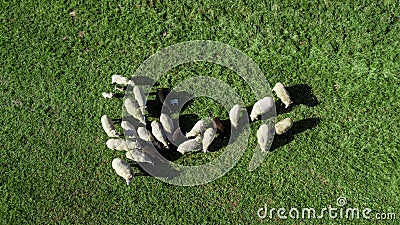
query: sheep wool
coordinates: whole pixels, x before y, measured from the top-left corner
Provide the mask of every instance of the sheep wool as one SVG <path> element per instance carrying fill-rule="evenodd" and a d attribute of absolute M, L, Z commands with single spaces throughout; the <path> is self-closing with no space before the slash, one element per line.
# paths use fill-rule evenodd
<path fill-rule="evenodd" d="M 115 158 L 112 162 L 112 167 L 118 175 L 125 179 L 125 180 L 128 186 L 129 185 L 134 175 L 132 170 L 130 166 L 127 162 L 120 158 Z"/>
<path fill-rule="evenodd" d="M 154 142 L 154 139 L 150 131 L 149 131 L 144 127 L 140 127 L 137 129 L 137 133 L 140 139 L 141 139 L 148 142 Z"/>
<path fill-rule="evenodd" d="M 272 97 L 265 97 L 265 98 L 258 100 L 254 105 L 251 112 L 250 116 L 252 121 L 256 120 L 258 116 L 262 115 L 262 114 L 266 113 L 271 110 L 274 106 L 274 101 Z"/>
<path fill-rule="evenodd" d="M 266 151 L 266 147 L 268 143 L 269 140 L 270 130 L 267 124 L 262 124 L 257 131 L 257 137 L 258 143 L 260 147 L 262 152 L 264 152 Z"/>
<path fill-rule="evenodd" d="M 160 142 L 163 144 L 166 149 L 169 149 L 167 141 L 167 139 L 163 130 L 163 128 L 160 122 L 154 121 L 151 124 L 152 132 L 153 136 Z"/>
<path fill-rule="evenodd" d="M 103 115 L 101 118 L 101 120 L 102 126 L 104 130 L 109 137 L 119 137 L 119 135 L 116 131 L 113 123 L 111 119 L 108 115 Z"/>
<path fill-rule="evenodd" d="M 288 118 L 286 118 L 280 121 L 275 124 L 275 130 L 276 134 L 280 135 L 285 133 L 293 126 L 293 122 L 292 119 Z"/>
<path fill-rule="evenodd" d="M 182 154 L 184 154 L 191 151 L 197 151 L 199 146 L 201 138 L 202 137 L 198 136 L 194 139 L 191 139 L 186 141 L 179 145 L 177 151 L 181 153 Z"/>
<path fill-rule="evenodd" d="M 114 93 L 113 95 L 113 93 L 102 92 L 102 96 L 107 99 L 108 98 L 109 99 L 113 98 Z"/>
<path fill-rule="evenodd" d="M 208 148 L 213 141 L 215 137 L 216 131 L 216 129 L 214 128 L 209 128 L 204 132 L 204 136 L 202 141 L 203 151 L 204 152 L 208 152 Z"/>
<path fill-rule="evenodd" d="M 133 161 L 138 162 L 142 162 L 149 163 L 153 165 L 154 165 L 154 163 L 151 158 L 150 156 L 143 152 L 139 150 L 135 149 L 126 152 L 126 158 L 127 158 Z"/>
<path fill-rule="evenodd" d="M 128 84 L 130 80 L 127 78 L 120 75 L 115 74 L 115 75 L 112 76 L 112 84 L 117 83 L 115 84 L 127 85 L 128 85 Z"/>
<path fill-rule="evenodd" d="M 125 136 L 133 140 L 137 140 L 138 139 L 138 135 L 136 131 L 136 129 L 130 122 L 126 121 L 122 121 L 121 124 L 122 129 L 123 127 L 123 131 L 125 135 Z"/>
<path fill-rule="evenodd" d="M 275 91 L 275 92 L 277 96 L 282 102 L 285 106 L 285 108 L 287 108 L 293 103 L 290 98 L 290 96 L 288 92 L 285 88 L 285 87 L 282 83 L 278 82 L 274 87 L 272 90 Z"/>
<path fill-rule="evenodd" d="M 134 86 L 133 90 L 134 96 L 143 114 L 144 114 L 144 110 L 146 107 L 146 98 L 144 94 L 142 89 L 140 87 L 136 86 Z"/>
<path fill-rule="evenodd" d="M 143 114 L 137 102 L 128 97 L 127 99 L 126 97 L 124 104 L 126 109 L 128 113 L 134 117 L 135 119 L 139 120 L 142 124 L 146 124 L 144 115 Z"/>
<path fill-rule="evenodd" d="M 174 125 L 172 120 L 169 115 L 162 113 L 161 112 L 160 121 L 164 129 L 168 134 L 172 134 L 174 130 Z"/>
<path fill-rule="evenodd" d="M 240 114 L 241 108 L 239 104 L 233 106 L 229 113 L 229 117 L 232 125 L 233 125 L 234 128 L 237 128 L 239 119 L 240 118 Z"/>
<path fill-rule="evenodd" d="M 199 120 L 187 134 L 186 132 L 186 137 L 188 138 L 197 136 L 202 134 L 203 131 L 205 126 L 205 121 L 203 120 Z"/>
<path fill-rule="evenodd" d="M 128 151 L 132 149 L 139 149 L 141 148 L 140 144 L 136 141 L 130 141 L 119 138 L 117 139 L 111 139 L 107 140 L 106 144 L 109 149 L 113 150 L 124 151 Z"/>

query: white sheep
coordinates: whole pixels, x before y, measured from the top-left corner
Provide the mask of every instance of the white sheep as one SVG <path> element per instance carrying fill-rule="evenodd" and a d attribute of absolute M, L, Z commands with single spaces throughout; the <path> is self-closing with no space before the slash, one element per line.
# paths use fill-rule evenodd
<path fill-rule="evenodd" d="M 125 135 L 125 136 L 133 140 L 137 140 L 138 139 L 138 135 L 136 131 L 136 129 L 130 122 L 126 121 L 122 121 L 121 124 L 122 129 L 123 127 L 123 131 Z"/>
<path fill-rule="evenodd" d="M 262 124 L 257 131 L 257 137 L 258 143 L 260 147 L 262 152 L 264 152 L 266 151 L 266 147 L 268 143 L 269 139 L 270 131 L 269 126 L 266 124 Z"/>
<path fill-rule="evenodd" d="M 154 163 L 151 158 L 150 156 L 143 152 L 139 150 L 135 149 L 134 149 L 126 152 L 126 158 L 127 158 L 133 161 L 138 162 L 142 162 L 149 163 L 153 165 L 154 165 Z"/>
<path fill-rule="evenodd" d="M 138 141 L 131 141 L 119 138 L 117 139 L 110 139 L 106 141 L 106 144 L 109 149 L 113 150 L 124 151 L 128 151 L 132 149 L 140 149 L 141 147 Z"/>
<path fill-rule="evenodd" d="M 259 100 L 255 103 L 253 107 L 250 115 L 251 119 L 251 121 L 254 121 L 258 116 L 266 113 L 272 109 L 274 105 L 274 101 L 272 97 L 266 97 L 264 98 Z"/>
<path fill-rule="evenodd" d="M 144 94 L 142 89 L 140 87 L 136 86 L 134 86 L 133 90 L 134 96 L 143 114 L 144 114 L 144 110 L 146 107 L 146 98 Z"/>
<path fill-rule="evenodd" d="M 144 127 L 138 127 L 137 132 L 138 135 L 140 139 L 144 140 L 144 141 L 153 143 L 155 142 L 155 138 L 154 140 L 153 136 L 150 131 L 149 131 Z"/>
<path fill-rule="evenodd" d="M 187 134 L 186 132 L 186 136 L 187 138 L 194 137 L 200 135 L 201 135 L 204 130 L 205 126 L 205 121 L 203 120 L 199 120 Z"/>
<path fill-rule="evenodd" d="M 237 104 L 233 106 L 229 113 L 229 117 L 232 125 L 233 125 L 234 128 L 237 128 L 239 119 L 240 117 L 241 108 L 239 104 Z"/>
<path fill-rule="evenodd" d="M 102 126 L 104 130 L 109 137 L 119 137 L 119 135 L 115 129 L 114 125 L 111 118 L 107 115 L 103 115 L 101 118 L 101 120 Z"/>
<path fill-rule="evenodd" d="M 182 154 L 184 154 L 188 152 L 193 151 L 199 150 L 198 148 L 201 140 L 201 136 L 197 136 L 195 139 L 191 139 L 184 142 L 179 145 L 177 151 L 181 153 Z"/>
<path fill-rule="evenodd" d="M 166 136 L 164 132 L 163 128 L 160 122 L 156 121 L 154 121 L 151 123 L 152 133 L 153 135 L 157 140 L 163 144 L 166 149 L 169 149 Z"/>
<path fill-rule="evenodd" d="M 112 162 L 112 167 L 118 175 L 125 179 L 125 180 L 128 186 L 129 185 L 134 175 L 132 170 L 130 166 L 127 162 L 120 158 L 115 158 Z"/>
<path fill-rule="evenodd" d="M 102 91 L 102 96 L 107 99 L 108 98 L 109 99 L 113 98 L 114 94 L 110 92 L 111 93 L 103 92 Z"/>
<path fill-rule="evenodd" d="M 146 124 L 144 115 L 143 114 L 137 102 L 128 97 L 127 99 L 126 97 L 124 104 L 127 111 L 127 112 L 135 118 L 139 120 L 142 124 Z"/>
<path fill-rule="evenodd" d="M 280 135 L 285 133 L 293 126 L 293 122 L 292 119 L 288 118 L 286 118 L 280 121 L 275 124 L 275 130 L 276 134 Z"/>
<path fill-rule="evenodd" d="M 274 87 L 272 90 L 275 91 L 276 94 L 279 99 L 284 103 L 285 107 L 286 108 L 287 108 L 293 103 L 290 98 L 290 96 L 288 92 L 285 88 L 285 87 L 282 83 L 278 82 Z"/>
<path fill-rule="evenodd" d="M 172 134 L 174 130 L 174 125 L 172 120 L 169 115 L 162 113 L 161 112 L 160 121 L 162 125 L 162 126 L 166 132 L 167 133 L 172 135 Z"/>
<path fill-rule="evenodd" d="M 208 128 L 204 133 L 204 136 L 202 141 L 203 151 L 204 152 L 208 152 L 208 148 L 213 141 L 215 137 L 216 133 L 216 130 L 213 126 L 212 128 Z"/>
<path fill-rule="evenodd" d="M 128 84 L 130 80 L 130 79 L 127 78 L 120 75 L 119 75 L 116 74 L 112 76 L 112 84 L 117 83 L 115 84 L 127 85 L 128 85 Z"/>

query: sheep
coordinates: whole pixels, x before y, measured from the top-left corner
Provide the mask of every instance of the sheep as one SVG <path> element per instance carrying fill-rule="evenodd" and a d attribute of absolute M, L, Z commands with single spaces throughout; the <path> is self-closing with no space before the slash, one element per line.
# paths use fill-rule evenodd
<path fill-rule="evenodd" d="M 290 118 L 286 118 L 280 121 L 275 124 L 275 130 L 276 134 L 280 135 L 285 133 L 293 126 L 293 122 Z"/>
<path fill-rule="evenodd" d="M 144 114 L 144 110 L 146 107 L 146 98 L 144 94 L 142 89 L 140 87 L 136 86 L 134 86 L 133 90 L 134 96 L 143 114 Z"/>
<path fill-rule="evenodd" d="M 288 92 L 285 88 L 285 87 L 282 83 L 278 82 L 274 87 L 272 90 L 275 91 L 275 92 L 277 96 L 282 102 L 285 106 L 285 108 L 287 108 L 293 103 L 290 98 L 290 96 Z"/>
<path fill-rule="evenodd" d="M 121 126 L 123 129 L 125 136 L 133 140 L 137 140 L 138 139 L 138 135 L 136 131 L 136 129 L 130 122 L 126 121 L 122 121 L 121 124 Z"/>
<path fill-rule="evenodd" d="M 111 139 L 107 140 L 106 144 L 109 149 L 113 150 L 124 151 L 128 151 L 132 149 L 139 149 L 141 148 L 140 144 L 136 141 L 130 141 L 119 138 L 117 139 Z"/>
<path fill-rule="evenodd" d="M 251 112 L 250 116 L 252 121 L 256 120 L 258 116 L 263 114 L 266 113 L 272 109 L 274 105 L 274 101 L 272 97 L 265 97 L 265 98 L 258 100 L 254 105 Z"/>
<path fill-rule="evenodd" d="M 127 85 L 128 85 L 128 84 L 130 80 L 127 78 L 120 75 L 115 74 L 115 75 L 112 76 L 112 84 L 117 83 L 115 84 Z"/>
<path fill-rule="evenodd" d="M 233 125 L 234 128 L 237 128 L 239 119 L 240 117 L 241 108 L 239 104 L 237 104 L 233 106 L 229 113 L 229 117 L 232 125 Z"/>
<path fill-rule="evenodd" d="M 203 152 L 208 152 L 208 148 L 214 139 L 215 137 L 216 131 L 215 127 L 211 127 L 213 128 L 209 128 L 204 132 L 204 136 L 202 142 L 203 148 Z"/>
<path fill-rule="evenodd" d="M 257 137 L 258 143 L 260 147 L 262 152 L 266 152 L 266 147 L 268 143 L 269 139 L 270 131 L 269 126 L 266 124 L 262 124 L 257 131 Z"/>
<path fill-rule="evenodd" d="M 127 158 L 133 161 L 138 162 L 143 162 L 151 164 L 154 166 L 154 162 L 152 160 L 150 156 L 143 152 L 136 149 L 134 149 L 126 152 L 126 158 Z"/>
<path fill-rule="evenodd" d="M 198 150 L 198 146 L 199 146 L 201 140 L 201 136 L 197 136 L 195 139 L 191 139 L 184 142 L 179 145 L 177 151 L 181 153 L 182 154 L 184 154 L 191 151 L 195 151 Z"/>
<path fill-rule="evenodd" d="M 126 97 L 124 104 L 125 102 L 125 107 L 128 113 L 134 117 L 134 118 L 138 119 L 141 123 L 145 125 L 146 124 L 144 115 L 143 114 L 137 102 L 128 97 L 127 99 Z"/>
<path fill-rule="evenodd" d="M 164 132 L 163 128 L 160 122 L 156 121 L 154 121 L 151 123 L 152 133 L 153 135 L 157 140 L 163 144 L 166 149 L 169 149 L 166 136 Z"/>
<path fill-rule="evenodd" d="M 113 98 L 114 94 L 115 93 L 112 93 L 102 92 L 102 96 L 107 99 L 108 98 L 109 99 Z"/>
<path fill-rule="evenodd" d="M 112 162 L 112 167 L 118 175 L 125 179 L 125 180 L 128 186 L 129 185 L 134 175 L 132 169 L 128 163 L 127 162 L 120 158 L 114 158 Z"/>
<path fill-rule="evenodd" d="M 103 115 L 101 118 L 101 120 L 102 126 L 104 130 L 109 137 L 119 137 L 119 135 L 116 131 L 113 123 L 111 119 L 108 115 Z"/>
<path fill-rule="evenodd" d="M 160 146 L 156 141 L 150 131 L 149 132 L 146 128 L 142 127 L 139 127 L 137 130 L 138 135 L 140 139 L 149 143 L 152 143 L 156 148 L 160 148 Z"/>
<path fill-rule="evenodd" d="M 186 137 L 188 138 L 197 136 L 202 134 L 203 131 L 205 126 L 205 121 L 203 120 L 199 120 L 187 134 L 186 132 Z"/>
<path fill-rule="evenodd" d="M 172 134 L 174 130 L 174 125 L 172 120 L 167 114 L 161 113 L 160 120 L 161 124 L 164 129 L 168 134 L 172 135 Z"/>

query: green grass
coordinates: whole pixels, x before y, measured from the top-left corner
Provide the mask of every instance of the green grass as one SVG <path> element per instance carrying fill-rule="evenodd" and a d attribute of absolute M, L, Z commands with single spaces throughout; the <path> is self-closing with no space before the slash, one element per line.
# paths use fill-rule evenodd
<path fill-rule="evenodd" d="M 77 1 L 64 1 L 52 4 L 48 1 L 1 1 L 0 30 L 0 224 L 43 223 L 69 223 L 86 224 L 108 223 L 153 224 L 194 223 L 227 224 L 256 224 L 266 222 L 297 224 L 324 223 L 346 224 L 369 222 L 365 220 L 302 220 L 258 219 L 257 209 L 267 204 L 269 208 L 313 207 L 319 209 L 336 204 L 336 199 L 341 196 L 348 198 L 348 207 L 370 208 L 375 212 L 394 212 L 400 217 L 399 123 L 400 101 L 400 6 L 398 1 L 367 2 L 363 1 L 282 1 L 263 3 L 256 1 L 237 3 L 204 0 L 200 2 L 145 1 L 138 3 L 131 1 L 104 1 L 100 3 Z M 315 106 L 297 105 L 291 111 L 280 114 L 278 118 L 290 117 L 295 121 L 318 117 L 319 123 L 310 129 L 298 126 L 298 131 L 280 139 L 280 145 L 269 154 L 257 170 L 249 172 L 247 168 L 256 145 L 255 133 L 259 123 L 251 123 L 251 134 L 246 152 L 237 165 L 223 177 L 206 185 L 191 187 L 171 186 L 149 176 L 137 177 L 129 187 L 112 171 L 111 160 L 121 154 L 108 150 L 104 144 L 107 138 L 101 127 L 100 115 L 107 114 L 114 118 L 121 118 L 122 99 L 105 100 L 101 96 L 102 91 L 112 91 L 111 74 L 132 75 L 141 63 L 163 47 L 189 40 L 211 40 L 223 42 L 239 49 L 249 56 L 258 64 L 271 85 L 281 81 L 288 86 L 307 84 L 320 103 Z M 239 94 L 248 107 L 257 101 L 244 82 L 230 70 L 213 64 L 196 63 L 181 66 L 170 71 L 159 81 L 162 87 L 171 87 L 190 77 L 198 75 L 212 76 L 230 84 Z M 219 115 L 226 119 L 228 114 L 218 104 L 208 105 L 213 100 L 198 98 L 182 114 L 195 114 L 199 117 Z M 177 163 L 195 165 L 209 161 L 221 154 L 221 150 L 208 154 L 193 154 L 179 159 Z M 77 13 L 73 19 L 69 14 L 74 9 Z"/>

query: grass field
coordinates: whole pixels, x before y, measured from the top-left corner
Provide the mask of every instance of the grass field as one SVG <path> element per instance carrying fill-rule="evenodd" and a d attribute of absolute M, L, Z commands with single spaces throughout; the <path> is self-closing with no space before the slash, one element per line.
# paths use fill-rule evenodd
<path fill-rule="evenodd" d="M 0 224 L 55 223 L 96 224 L 101 223 L 128 224 L 255 224 L 272 222 L 278 224 L 365 224 L 377 220 L 353 219 L 281 219 L 277 217 L 261 219 L 257 216 L 257 210 L 265 205 L 269 208 L 314 208 L 318 211 L 330 205 L 335 208 L 338 197 L 347 198 L 347 207 L 373 210 L 370 216 L 375 218 L 376 213 L 396 213 L 397 221 L 400 216 L 400 132 L 399 128 L 400 120 L 400 5 L 398 1 L 281 1 L 262 3 L 251 1 L 233 4 L 229 1 L 140 1 L 120 1 L 87 2 L 79 1 L 1 1 L 0 36 Z M 242 51 L 254 60 L 265 75 L 270 85 L 281 82 L 290 87 L 294 97 L 303 101 L 289 110 L 279 110 L 278 120 L 288 116 L 297 122 L 290 133 L 277 139 L 271 152 L 257 170 L 249 172 L 247 168 L 257 144 L 255 135 L 259 122 L 251 123 L 251 133 L 245 154 L 236 166 L 220 179 L 202 186 L 186 187 L 169 185 L 149 176 L 137 176 L 129 187 L 114 172 L 111 166 L 112 159 L 122 154 L 106 149 L 104 143 L 107 139 L 100 123 L 100 116 L 107 114 L 114 118 L 121 118 L 122 99 L 102 99 L 102 91 L 112 91 L 111 76 L 116 73 L 130 77 L 142 62 L 162 48 L 189 40 L 211 40 L 226 43 Z M 216 77 L 234 87 L 249 108 L 257 100 L 241 78 L 228 69 L 209 63 L 193 63 L 180 66 L 166 73 L 159 82 L 161 87 L 172 88 L 184 80 L 198 75 Z M 226 120 L 229 114 L 208 98 L 197 98 L 182 114 L 194 119 L 216 115 Z M 210 161 L 223 152 L 223 148 L 207 154 L 193 154 L 177 159 L 176 164 L 197 165 Z M 316 97 L 312 103 L 306 94 Z M 381 223 L 396 223 L 392 219 Z"/>

